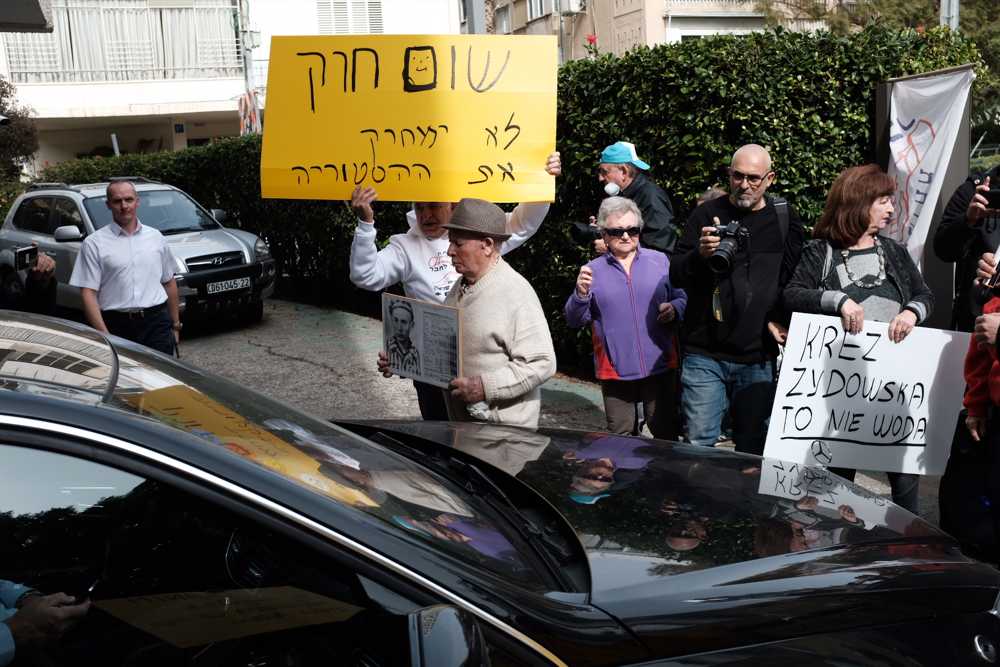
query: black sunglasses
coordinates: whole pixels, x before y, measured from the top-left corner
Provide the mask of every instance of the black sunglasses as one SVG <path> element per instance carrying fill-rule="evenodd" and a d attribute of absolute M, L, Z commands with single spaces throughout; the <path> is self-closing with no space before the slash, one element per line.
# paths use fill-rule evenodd
<path fill-rule="evenodd" d="M 635 237 L 641 232 L 640 228 L 636 226 L 637 227 L 619 228 L 605 228 L 601 231 L 609 236 L 621 238 L 626 233 L 628 233 L 630 237 Z"/>

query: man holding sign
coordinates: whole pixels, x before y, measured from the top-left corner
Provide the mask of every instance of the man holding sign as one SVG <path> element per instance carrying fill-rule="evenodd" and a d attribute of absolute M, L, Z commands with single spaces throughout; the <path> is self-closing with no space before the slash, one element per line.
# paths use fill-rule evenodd
<path fill-rule="evenodd" d="M 351 204 L 358 221 L 350 257 L 350 276 L 353 283 L 362 289 L 378 291 L 402 282 L 405 295 L 411 298 L 441 303 L 460 277 L 448 255 L 449 239 L 447 226 L 450 222 L 456 204 L 444 202 L 415 202 L 413 211 L 406 214 L 410 228 L 407 233 L 392 235 L 387 246 L 378 251 L 372 203 L 378 196 L 374 188 L 358 186 L 353 192 Z M 519 247 L 538 230 L 548 211 L 549 203 L 522 203 L 506 216 L 505 233 L 508 237 L 497 245 L 497 251 L 502 255 Z M 414 381 L 422 417 L 431 420 L 443 420 L 449 418 L 438 387 Z M 559 152 L 553 152 L 548 158 L 545 170 L 551 177 L 562 173 Z"/>

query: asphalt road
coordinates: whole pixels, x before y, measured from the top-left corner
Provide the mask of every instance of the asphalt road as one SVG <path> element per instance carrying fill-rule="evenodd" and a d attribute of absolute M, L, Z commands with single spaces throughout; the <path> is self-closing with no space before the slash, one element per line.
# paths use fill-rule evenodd
<path fill-rule="evenodd" d="M 385 379 L 376 370 L 376 357 L 381 345 L 381 322 L 349 313 L 278 300 L 268 300 L 262 323 L 243 327 L 224 321 L 188 326 L 181 344 L 181 359 L 322 418 L 420 418 L 416 395 L 409 381 L 397 378 Z M 602 430 L 605 424 L 599 387 L 593 383 L 558 375 L 543 386 L 541 425 L 586 430 Z M 937 493 L 939 478 L 927 476 L 921 479 L 921 515 L 937 525 L 938 520 Z M 859 474 L 856 482 L 878 493 L 889 493 L 884 473 Z"/>

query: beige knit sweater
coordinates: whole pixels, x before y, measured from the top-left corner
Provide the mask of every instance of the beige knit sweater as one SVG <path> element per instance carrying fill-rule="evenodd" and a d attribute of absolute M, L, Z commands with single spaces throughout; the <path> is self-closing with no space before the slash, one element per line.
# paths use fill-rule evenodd
<path fill-rule="evenodd" d="M 556 367 L 555 353 L 546 319 L 536 294 L 528 282 L 501 258 L 491 270 L 470 287 L 459 280 L 446 297 L 445 304 L 461 308 L 462 339 L 461 344 L 462 375 L 466 377 L 482 376 L 490 422 L 537 428 L 540 410 L 540 385 L 553 375 Z M 473 420 L 464 403 L 448 394 L 449 417 L 457 422 Z"/>

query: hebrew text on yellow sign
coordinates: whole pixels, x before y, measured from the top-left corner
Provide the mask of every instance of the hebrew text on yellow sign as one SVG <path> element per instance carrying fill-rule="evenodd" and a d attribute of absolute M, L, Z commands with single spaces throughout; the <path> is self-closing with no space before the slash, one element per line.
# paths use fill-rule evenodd
<path fill-rule="evenodd" d="M 261 170 L 263 197 L 307 199 L 349 199 L 356 185 L 375 187 L 381 200 L 410 201 L 456 201 L 463 197 L 476 197 L 498 202 L 553 201 L 554 179 L 544 172 L 546 158 L 555 148 L 557 63 L 555 37 L 460 35 L 428 36 L 368 35 L 360 36 L 276 37 L 272 40 Z"/>

